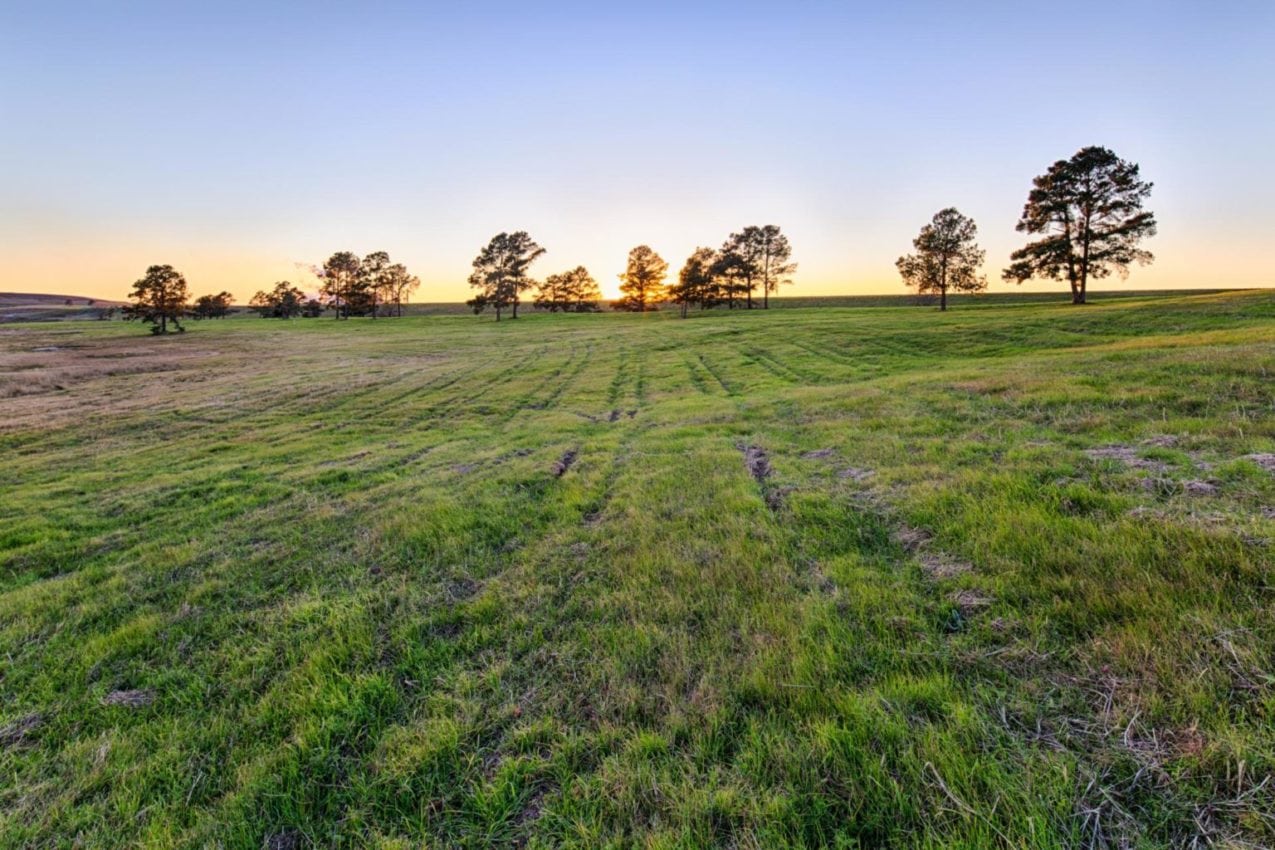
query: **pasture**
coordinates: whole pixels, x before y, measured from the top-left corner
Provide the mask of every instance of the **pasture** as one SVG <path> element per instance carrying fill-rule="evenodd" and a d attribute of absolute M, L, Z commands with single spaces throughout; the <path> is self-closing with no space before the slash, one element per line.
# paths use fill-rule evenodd
<path fill-rule="evenodd" d="M 4 847 L 1023 847 L 1271 846 L 1275 829 L 1275 292 L 1130 296 L 1091 304 L 962 302 L 945 315 L 921 307 L 814 308 L 694 315 L 530 315 L 515 322 L 446 315 L 371 321 L 233 319 L 192 323 L 186 335 L 153 339 L 135 324 L 87 322 L 0 326 L 0 839 Z"/>

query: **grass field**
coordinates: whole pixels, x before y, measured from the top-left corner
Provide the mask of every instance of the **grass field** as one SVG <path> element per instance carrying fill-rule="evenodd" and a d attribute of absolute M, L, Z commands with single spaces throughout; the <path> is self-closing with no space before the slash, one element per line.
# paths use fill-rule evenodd
<path fill-rule="evenodd" d="M 156 340 L 137 325 L 87 322 L 0 327 L 0 846 L 13 847 L 1024 847 L 1272 846 L 1275 829 L 1275 291 L 957 308 L 794 309 L 699 316 L 533 315 L 512 323 L 448 316 L 369 322 L 239 320 L 193 324 L 185 335 Z"/>

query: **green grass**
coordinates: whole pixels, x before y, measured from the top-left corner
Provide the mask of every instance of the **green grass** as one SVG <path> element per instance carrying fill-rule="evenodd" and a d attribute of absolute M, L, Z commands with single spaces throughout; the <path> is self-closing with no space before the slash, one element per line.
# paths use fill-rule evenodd
<path fill-rule="evenodd" d="M 8 847 L 877 847 L 1169 847 L 1203 836 L 1236 847 L 1275 843 L 1275 475 L 1247 455 L 1275 452 L 1275 293 L 1127 297 L 1081 308 L 1035 303 L 950 311 L 894 308 L 715 312 L 683 322 L 664 315 L 529 316 L 514 323 L 444 316 L 385 321 L 208 321 L 166 340 L 117 322 L 5 327 L 0 334 L 0 845 Z M 744 464 L 748 446 L 764 449 L 773 471 L 759 481 Z M 141 691 L 140 706 L 110 704 L 120 691 Z M 579 455 L 560 478 L 553 467 L 571 449 Z"/>

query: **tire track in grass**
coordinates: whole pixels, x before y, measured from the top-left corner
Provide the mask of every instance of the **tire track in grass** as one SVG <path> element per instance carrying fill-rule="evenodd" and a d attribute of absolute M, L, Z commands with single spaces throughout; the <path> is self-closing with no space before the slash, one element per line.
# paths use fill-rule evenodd
<path fill-rule="evenodd" d="M 863 363 L 862 359 L 853 358 L 830 347 L 818 348 L 811 344 L 792 338 L 788 343 L 819 358 L 835 361 L 847 366 L 862 367 Z"/>
<path fill-rule="evenodd" d="M 457 396 L 444 400 L 435 399 L 436 395 L 471 377 L 475 372 L 459 367 L 454 374 L 446 380 L 438 383 L 432 382 L 416 387 L 388 403 L 397 406 L 393 409 L 377 409 L 374 415 L 381 419 L 389 421 L 402 428 L 409 428 L 431 412 L 440 409 Z M 483 362 L 479 370 L 499 362 L 495 357 Z M 423 410 L 410 402 L 418 399 L 427 402 Z"/>
<path fill-rule="evenodd" d="M 410 407 L 406 411 L 416 422 L 441 409 L 447 409 L 465 394 L 468 401 L 480 398 L 501 383 L 501 377 L 508 381 L 512 376 L 506 371 L 461 392 L 433 400 L 422 412 L 413 412 Z M 436 386 L 430 382 L 404 394 L 399 400 L 421 396 L 432 396 L 443 390 L 449 389 L 467 378 L 477 378 L 485 373 L 488 367 L 498 366 L 505 360 L 498 357 L 485 358 L 480 368 L 465 368 L 463 363 L 459 363 L 454 374 Z M 383 409 L 380 404 L 376 409 Z"/>
<path fill-rule="evenodd" d="M 506 425 L 526 409 L 531 408 L 546 386 L 553 382 L 561 380 L 563 375 L 574 367 L 579 368 L 576 363 L 580 348 L 573 342 L 568 352 L 562 361 L 555 366 L 550 373 L 542 377 L 537 375 L 535 384 L 529 389 L 507 400 L 503 411 L 494 417 L 495 424 Z M 525 365 L 525 361 L 520 361 L 514 368 Z M 543 351 L 536 356 L 543 356 Z"/>
<path fill-rule="evenodd" d="M 915 757 L 914 767 L 924 758 L 923 785 L 908 794 L 941 805 L 953 787 L 962 786 L 963 809 L 1012 845 L 1047 837 L 1056 844 L 1073 835 L 1082 815 L 1085 829 L 1113 830 L 1130 838 L 1159 835 L 1129 813 L 1152 803 L 1167 812 L 1182 805 L 1182 788 L 1157 781 L 1138 783 L 1144 769 L 1121 748 L 1119 728 L 1102 732 L 1103 718 L 1076 708 L 1088 702 L 1072 673 L 1039 655 L 1037 649 L 990 619 L 998 600 L 984 591 L 975 564 L 943 551 L 929 531 L 909 526 L 900 506 L 872 487 L 845 492 L 845 486 L 822 487 L 816 478 L 809 486 L 827 507 L 800 513 L 822 521 L 792 523 L 794 560 L 806 559 L 819 583 L 826 583 L 839 608 L 863 580 L 862 568 L 852 582 L 834 571 L 831 582 L 818 568 L 847 549 L 828 545 L 828 529 L 872 524 L 877 563 L 892 574 L 896 601 L 910 602 L 911 612 L 897 606 L 892 618 L 909 622 L 908 634 L 924 633 L 919 650 L 916 645 L 899 645 L 893 662 L 868 640 L 827 630 L 811 640 L 814 644 L 854 645 L 858 655 L 870 658 L 863 675 L 880 668 L 911 677 L 899 696 L 882 696 L 903 705 L 916 694 L 931 702 L 935 692 L 916 691 L 916 683 L 941 682 L 945 701 L 979 717 L 979 736 L 973 740 L 951 739 L 945 746 L 943 769 L 936 754 Z M 1002 778 L 990 789 L 976 780 L 981 770 L 992 770 Z M 1048 799 L 1072 801 L 1067 811 L 1045 803 Z M 1036 821 L 1038 831 L 1024 835 L 1027 816 Z M 942 716 L 958 709 L 937 709 L 930 702 L 925 710 Z M 816 680 L 811 686 L 822 693 L 830 690 L 828 683 Z M 1051 685 L 1045 698 L 1037 688 L 1043 679 Z M 1129 749 L 1127 728 L 1122 747 Z"/>
<path fill-rule="evenodd" d="M 700 371 L 691 361 L 690 356 L 683 356 L 682 361 L 692 384 L 699 393 L 703 395 L 715 395 L 711 391 L 708 385 Z"/>
<path fill-rule="evenodd" d="M 461 737 L 461 752 L 475 752 L 474 760 L 461 759 L 451 762 L 456 769 L 449 774 L 448 790 L 439 789 L 453 811 L 468 810 L 476 795 L 483 793 L 488 781 L 485 777 L 488 759 L 484 754 L 494 745 L 491 728 L 474 729 Z M 317 775 L 305 776 L 301 788 L 308 789 L 327 787 L 342 788 L 352 784 L 367 789 L 364 780 L 355 780 L 359 775 L 376 787 L 377 783 L 375 768 L 370 757 L 377 748 L 377 741 L 385 741 L 396 720 L 411 716 L 410 706 L 405 706 L 387 722 L 363 727 L 367 746 L 348 752 L 346 762 L 353 770 L 353 774 L 341 782 L 334 782 Z M 448 670 L 426 674 L 422 680 L 427 679 L 436 685 L 429 693 L 431 699 L 453 690 L 450 683 L 465 681 L 462 671 L 472 668 L 474 675 L 481 675 L 486 665 L 486 653 L 471 645 L 463 656 L 457 656 Z M 377 796 L 395 816 L 391 826 L 404 822 L 415 811 L 414 798 L 420 796 L 421 789 L 415 789 L 410 796 Z M 475 632 L 462 625 L 461 630 L 449 637 L 455 643 L 468 643 L 474 635 L 487 634 L 484 644 L 500 639 L 500 633 L 492 633 L 490 625 L 481 626 L 482 632 Z M 466 834 L 461 824 L 442 823 L 440 818 L 431 825 L 431 834 L 458 837 Z M 317 824 L 342 818 L 330 805 L 316 801 L 312 807 Z M 346 805 L 356 807 L 366 805 L 366 799 L 358 794 L 337 792 L 338 799 L 349 796 Z M 486 571 L 483 578 L 484 588 L 499 586 L 501 572 Z M 394 499 L 368 492 L 369 502 L 385 505 Z M 552 525 L 541 529 L 540 538 L 555 531 Z M 250 809 L 255 797 L 250 793 L 243 800 Z M 473 604 L 480 604 L 486 590 L 474 597 Z M 460 691 L 453 691 L 458 698 L 464 698 Z M 537 537 L 524 546 L 534 545 Z M 458 819 L 468 823 L 467 816 Z M 507 563 L 517 562 L 516 556 Z"/>
<path fill-rule="evenodd" d="M 740 347 L 740 353 L 746 357 L 751 357 L 760 365 L 777 376 L 791 383 L 810 385 L 819 385 L 829 383 L 824 376 L 813 374 L 801 369 L 796 368 L 781 360 L 771 352 L 758 346 L 753 346 L 749 348 Z"/>
<path fill-rule="evenodd" d="M 782 344 L 795 349 L 794 356 L 799 357 L 805 365 L 795 371 L 808 376 L 812 384 L 824 386 L 848 383 L 873 377 L 871 364 L 867 363 L 861 359 L 857 361 L 796 339 L 786 339 Z"/>
<path fill-rule="evenodd" d="M 422 408 L 407 408 L 403 412 L 402 426 L 415 425 L 431 422 L 440 418 L 453 419 L 463 409 L 484 398 L 495 389 L 505 386 L 525 367 L 528 360 L 535 361 L 548 350 L 548 346 L 542 346 L 529 356 L 521 352 L 510 352 L 502 357 L 495 357 L 485 361 L 485 366 L 498 366 L 493 375 L 484 375 L 481 371 L 461 370 L 456 379 L 448 382 L 447 389 L 463 380 L 474 382 L 481 381 L 481 385 L 473 390 L 468 382 L 465 388 L 440 399 L 436 399 Z M 429 391 L 423 387 L 422 394 Z"/>
<path fill-rule="evenodd" d="M 736 397 L 738 393 L 722 376 L 718 370 L 711 365 L 703 353 L 699 353 L 697 356 L 701 364 L 704 368 L 713 378 L 721 388 L 725 395 L 732 397 Z"/>
<path fill-rule="evenodd" d="M 559 401 L 568 390 L 574 386 L 579 377 L 589 365 L 594 351 L 594 344 L 590 341 L 585 343 L 583 355 L 578 362 L 569 372 L 549 393 L 545 398 L 535 403 L 532 407 L 538 410 L 548 410 L 557 406 Z"/>
<path fill-rule="evenodd" d="M 638 371 L 633 386 L 633 397 L 635 402 L 639 408 L 647 406 L 647 392 L 646 388 L 647 376 L 647 358 L 641 358 L 638 362 Z"/>
<path fill-rule="evenodd" d="M 618 351 L 616 370 L 608 388 L 607 397 L 607 405 L 614 407 L 624 392 L 624 386 L 629 381 L 628 372 L 630 364 L 631 352 L 627 346 L 621 346 Z"/>
<path fill-rule="evenodd" d="M 465 378 L 470 372 L 458 363 L 454 368 L 387 399 L 374 402 L 361 398 L 357 388 L 347 385 L 305 400 L 304 404 L 290 406 L 282 410 L 268 409 L 262 412 L 278 423 L 264 428 L 250 420 L 245 421 L 245 428 L 259 438 L 296 430 L 296 420 L 301 417 L 322 414 L 324 418 L 344 414 L 342 418 L 371 418 L 373 414 L 377 420 L 385 421 L 398 412 L 393 408 L 405 399 L 440 391 Z M 344 424 L 332 424 L 316 428 L 317 432 L 329 434 L 344 430 Z M 333 396 L 339 394 L 346 398 L 347 402 L 332 406 L 327 401 Z M 403 380 L 401 375 L 387 383 Z"/>
<path fill-rule="evenodd" d="M 974 839 L 989 826 L 996 834 L 1015 836 L 1010 843 L 1034 846 L 1041 823 L 1051 825 L 1061 837 L 1068 832 L 1032 788 L 1032 777 L 1019 752 L 986 731 L 971 741 L 967 727 L 950 725 L 946 718 L 987 711 L 968 688 L 951 688 L 960 678 L 956 656 L 944 631 L 944 604 L 914 566 L 913 553 L 898 537 L 898 517 L 870 490 L 854 488 L 818 473 L 812 478 L 799 476 L 790 502 L 783 507 L 780 525 L 788 555 L 801 582 L 800 631 L 796 652 L 780 661 L 788 687 L 772 690 L 772 711 L 795 728 L 819 727 L 875 737 L 854 725 L 870 718 L 885 730 L 896 728 L 901 718 L 912 733 L 903 739 L 880 736 L 881 762 L 873 764 L 819 754 L 818 781 L 786 792 L 819 795 L 827 783 L 849 787 L 863 809 L 895 812 L 894 819 L 859 828 L 853 811 L 840 811 L 834 799 L 826 812 L 828 835 L 849 832 L 865 844 L 894 844 L 905 837 L 938 833 L 951 843 Z M 950 804 L 951 786 L 960 787 L 973 820 L 937 823 L 927 814 Z M 991 769 L 1007 779 L 991 788 L 976 782 L 980 771 Z M 845 713 L 845 705 L 875 705 L 867 716 Z M 808 745 L 799 741 L 788 758 L 801 759 Z M 900 808 L 897 793 L 914 804 Z M 933 764 L 942 764 L 946 781 Z"/>
<path fill-rule="evenodd" d="M 611 594 L 616 576 L 611 545 L 627 535 L 615 533 L 612 523 L 628 523 L 633 517 L 625 508 L 613 517 L 609 510 L 625 485 L 641 487 L 648 476 L 634 468 L 646 454 L 634 451 L 639 439 L 653 429 L 641 421 L 626 421 L 601 433 L 619 435 L 609 462 L 584 505 L 580 524 L 571 528 L 552 528 L 525 549 L 516 569 L 504 574 L 490 588 L 508 601 L 508 621 L 513 624 L 536 622 L 537 641 L 521 641 L 512 635 L 511 663 L 503 669 L 499 690 L 517 701 L 519 721 L 505 714 L 471 758 L 499 765 L 519 753 L 516 734 L 520 725 L 569 731 L 571 739 L 588 745 L 571 756 L 555 733 L 553 743 L 544 745 L 541 766 L 519 778 L 511 793 L 515 804 L 495 815 L 489 829 L 502 832 L 510 828 L 523 839 L 556 837 L 577 800 L 581 782 L 595 778 L 607 755 L 615 752 L 619 743 L 602 732 L 605 718 L 593 712 L 599 701 L 592 675 L 577 667 L 588 648 L 590 630 L 603 624 L 595 601 Z M 575 792 L 569 793 L 561 784 L 563 759 L 569 762 Z M 467 788 L 468 796 L 483 793 L 486 787 Z M 598 445 L 586 446 L 585 455 L 598 451 Z"/>
<path fill-rule="evenodd" d="M 531 833 L 559 786 L 554 765 L 562 757 L 551 751 L 527 754 L 518 742 L 519 729 L 538 717 L 537 684 L 555 664 L 555 644 L 568 638 L 574 625 L 571 601 L 605 578 L 601 572 L 577 566 L 580 548 L 567 542 L 605 534 L 598 526 L 641 426 L 627 423 L 621 429 L 598 432 L 619 435 L 605 470 L 591 488 L 593 494 L 577 522 L 564 525 L 547 512 L 546 521 L 532 535 L 520 534 L 522 541 L 499 571 L 484 573 L 481 587 L 468 603 L 488 613 L 473 628 L 454 635 L 455 642 L 469 644 L 483 634 L 481 645 L 469 645 L 445 674 L 430 676 L 432 686 L 423 698 L 434 704 L 473 705 L 472 719 L 453 715 L 458 732 L 445 783 L 419 773 L 385 778 L 375 762 L 363 758 L 349 784 L 379 790 L 380 826 L 393 831 L 422 818 L 418 802 L 423 797 L 443 804 L 424 815 L 431 839 L 464 842 L 465 836 L 480 833 L 507 843 Z M 404 711 L 396 724 L 378 732 L 377 751 L 393 756 L 395 742 L 419 735 L 415 712 Z M 526 617 L 534 618 L 538 637 L 533 641 L 524 637 Z M 366 796 L 349 794 L 351 807 L 367 807 Z M 491 670 L 496 655 L 511 657 L 496 674 Z M 550 498 L 560 485 L 551 482 L 538 499 Z M 600 444 L 587 443 L 584 454 L 596 457 Z M 571 570 L 571 581 L 559 580 L 559 570 Z M 507 763 L 522 766 L 513 772 L 502 770 Z M 499 797 L 503 802 L 496 806 L 484 805 Z"/>

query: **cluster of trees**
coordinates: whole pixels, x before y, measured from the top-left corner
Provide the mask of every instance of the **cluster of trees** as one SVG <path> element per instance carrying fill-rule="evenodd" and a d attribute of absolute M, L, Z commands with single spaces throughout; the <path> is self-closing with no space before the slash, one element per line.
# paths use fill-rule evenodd
<path fill-rule="evenodd" d="M 322 266 L 312 269 L 320 281 L 324 308 L 333 310 L 336 319 L 347 319 L 352 316 L 401 316 L 403 305 L 421 283 L 402 263 L 391 263 L 387 252 L 375 251 L 361 258 L 351 251 L 335 252 Z"/>
<path fill-rule="evenodd" d="M 133 302 L 122 309 L 123 319 L 138 320 L 150 324 L 152 334 L 167 334 L 171 325 L 174 332 L 182 333 L 185 329 L 181 322 L 186 318 L 202 319 L 223 318 L 233 312 L 233 295 L 225 291 L 212 295 L 200 296 L 193 305 L 189 303 L 189 289 L 185 277 L 170 265 L 153 265 L 148 268 L 145 275 L 134 283 L 128 299 Z M 114 313 L 114 307 L 110 312 L 98 318 L 109 319 Z"/>
<path fill-rule="evenodd" d="M 189 313 L 193 318 L 198 319 L 224 318 L 233 312 L 233 296 L 228 291 L 223 291 L 215 295 L 204 295 L 196 299 Z"/>
<path fill-rule="evenodd" d="M 1001 278 L 1020 284 L 1034 278 L 1064 281 L 1069 285 L 1073 304 L 1085 304 L 1089 278 L 1100 279 L 1115 273 L 1125 276 L 1131 264 L 1147 265 L 1155 258 L 1138 243 L 1156 233 L 1155 214 L 1142 208 L 1153 186 L 1141 179 L 1139 165 L 1121 159 L 1107 147 L 1086 146 L 1067 160 L 1056 161 L 1044 174 L 1036 177 L 1015 230 L 1040 238 L 1013 252 Z M 938 212 L 913 241 L 915 253 L 898 258 L 896 265 L 905 284 L 922 294 L 939 294 L 941 309 L 946 310 L 948 292 L 977 292 L 986 289 L 987 281 L 979 272 L 986 254 L 976 243 L 976 223 L 952 207 Z"/>
<path fill-rule="evenodd" d="M 751 309 L 755 306 L 754 293 L 761 288 L 761 309 L 769 309 L 769 296 L 777 292 L 780 285 L 790 283 L 797 264 L 790 262 L 792 251 L 790 242 L 777 225 L 747 226 L 741 231 L 730 235 L 719 250 L 699 246 L 688 258 L 679 273 L 677 282 L 668 288 L 668 299 L 679 306 L 684 317 L 692 305 L 705 309 L 724 304 L 733 309 L 738 306 Z"/>
<path fill-rule="evenodd" d="M 272 291 L 258 291 L 248 303 L 264 318 L 290 319 L 299 316 L 311 318 L 320 316 L 325 308 L 323 303 L 315 298 L 307 298 L 303 292 L 288 281 L 278 281 Z"/>
<path fill-rule="evenodd" d="M 540 282 L 530 276 L 530 266 L 547 251 L 532 239 L 525 230 L 511 233 L 503 232 L 493 237 L 474 259 L 468 282 L 477 292 L 467 303 L 476 315 L 491 307 L 499 322 L 507 309 L 516 320 L 523 294 L 534 288 L 533 308 L 553 312 L 595 312 L 600 308 L 601 294 L 598 284 L 584 266 L 548 276 Z"/>
<path fill-rule="evenodd" d="M 730 235 L 720 249 L 697 248 L 683 269 L 676 284 L 666 285 L 669 264 L 648 245 L 637 246 L 629 254 L 625 272 L 619 274 L 621 297 L 611 305 L 616 310 L 639 312 L 658 309 L 662 303 L 679 303 L 684 317 L 691 303 L 703 309 L 719 305 L 755 307 L 754 294 L 761 288 L 761 307 L 769 308 L 769 297 L 783 283 L 788 283 L 796 265 L 790 262 L 792 246 L 777 225 L 751 226 Z M 523 231 L 496 234 L 473 261 L 469 283 L 477 292 L 467 303 L 476 314 L 493 307 L 498 322 L 507 309 L 516 319 L 523 294 L 535 288 L 534 308 L 555 311 L 591 312 L 599 309 L 601 296 L 597 283 L 583 266 L 536 281 L 530 274 L 530 266 L 547 251 Z"/>
<path fill-rule="evenodd" d="M 474 260 L 468 282 L 477 292 L 467 303 L 477 315 L 489 307 L 494 308 L 498 322 L 506 309 L 511 310 L 513 319 L 517 318 L 522 295 L 537 284 L 529 275 L 529 267 L 547 251 L 532 239 L 526 231 L 502 232 L 491 239 Z"/>
<path fill-rule="evenodd" d="M 630 252 L 625 272 L 620 275 L 622 296 L 614 305 L 615 309 L 638 312 L 657 309 L 661 303 L 672 303 L 678 306 L 684 318 L 693 304 L 703 310 L 724 304 L 731 309 L 738 307 L 750 309 L 757 305 L 753 295 L 760 289 L 762 309 L 769 309 L 769 295 L 776 292 L 781 284 L 790 283 L 797 264 L 790 262 L 792 251 L 790 242 L 777 225 L 748 226 L 730 235 L 718 250 L 699 246 L 687 259 L 673 284 L 665 285 L 669 265 L 647 245 L 638 246 Z"/>
<path fill-rule="evenodd" d="M 403 304 L 421 284 L 402 264 L 391 263 L 388 253 L 380 251 L 361 258 L 350 252 L 337 252 L 313 272 L 321 279 L 320 298 L 308 297 L 289 281 L 278 281 L 271 291 L 258 291 L 249 303 L 263 317 L 289 319 L 297 316 L 318 317 L 327 309 L 332 309 L 338 319 L 356 315 L 402 315 Z M 134 283 L 129 298 L 132 303 L 124 308 L 123 317 L 129 320 L 140 320 L 150 324 L 152 333 L 184 332 L 183 319 L 223 318 L 233 312 L 233 296 L 227 291 L 199 297 L 190 305 L 188 284 L 184 276 L 170 265 L 156 265 L 148 268 L 145 276 Z"/>
<path fill-rule="evenodd" d="M 533 304 L 535 308 L 552 312 L 594 312 L 599 309 L 601 294 L 597 283 L 583 265 L 569 271 L 549 276 L 540 284 Z"/>
<path fill-rule="evenodd" d="M 1090 145 L 1035 178 L 1015 230 L 1037 238 L 1013 252 L 1001 278 L 1020 284 L 1034 278 L 1068 282 L 1074 304 L 1085 304 L 1088 280 L 1127 274 L 1130 264 L 1149 264 L 1154 257 L 1139 244 L 1156 233 L 1155 215 L 1143 207 L 1154 185 L 1141 179 L 1139 166 L 1102 147 Z M 789 240 L 776 225 L 749 226 L 729 236 L 720 248 L 696 247 L 671 285 L 667 283 L 669 264 L 646 244 L 630 251 L 614 310 L 644 312 L 672 302 L 685 318 L 692 305 L 704 310 L 720 305 L 753 309 L 759 289 L 761 309 L 796 270 Z M 320 298 L 309 298 L 287 280 L 276 283 L 273 291 L 259 291 L 249 303 L 265 317 L 317 316 L 329 308 L 338 320 L 355 316 L 402 315 L 402 306 L 421 283 L 400 263 L 392 263 L 387 253 L 379 250 L 364 257 L 342 250 L 313 270 L 321 282 Z M 533 263 L 547 252 L 524 231 L 496 234 L 474 260 L 468 282 L 477 292 L 468 303 L 476 314 L 493 307 L 498 322 L 506 310 L 516 319 L 524 294 L 535 288 L 534 308 L 556 312 L 598 311 L 602 297 L 597 283 L 583 265 L 536 282 L 529 273 Z M 985 291 L 988 281 L 980 272 L 986 253 L 977 243 L 977 224 L 952 206 L 938 212 L 913 241 L 914 252 L 897 258 L 896 265 L 904 284 L 922 294 L 938 296 L 945 311 L 948 293 Z M 155 265 L 134 285 L 123 317 L 151 323 L 153 333 L 183 332 L 182 318 L 221 318 L 232 312 L 230 292 L 202 296 L 190 307 L 186 279 L 170 265 Z"/>

